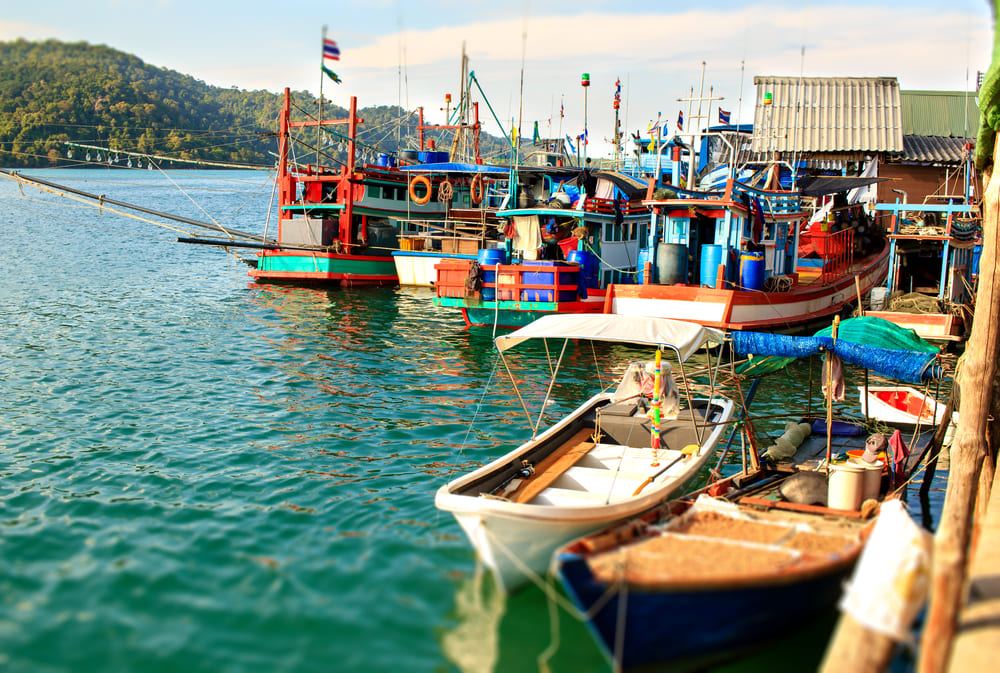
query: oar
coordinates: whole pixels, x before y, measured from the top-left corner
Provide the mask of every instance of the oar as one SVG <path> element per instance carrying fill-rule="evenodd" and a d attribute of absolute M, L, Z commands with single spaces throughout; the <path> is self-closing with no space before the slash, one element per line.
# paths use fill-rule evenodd
<path fill-rule="evenodd" d="M 645 479 L 637 488 L 633 493 L 633 497 L 638 495 L 644 488 L 658 477 L 666 472 L 681 460 L 695 453 L 699 449 L 699 445 L 695 444 L 689 444 L 682 449 L 680 455 L 664 467 L 651 476 Z"/>

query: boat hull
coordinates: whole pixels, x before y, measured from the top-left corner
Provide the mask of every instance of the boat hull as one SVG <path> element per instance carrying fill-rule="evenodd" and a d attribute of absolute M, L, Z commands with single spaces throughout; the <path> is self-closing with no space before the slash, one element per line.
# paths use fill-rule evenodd
<path fill-rule="evenodd" d="M 337 284 L 345 286 L 374 285 L 395 285 L 398 281 L 392 257 L 351 255 L 323 252 L 277 250 L 262 252 L 258 257 L 257 266 L 249 271 L 249 275 L 260 282 L 281 282 Z"/>
<path fill-rule="evenodd" d="M 526 326 L 544 315 L 559 314 L 602 313 L 604 305 L 604 292 L 599 290 L 590 290 L 590 298 L 582 301 L 564 302 L 498 301 L 481 301 L 473 307 L 467 299 L 440 297 L 435 299 L 434 303 L 439 306 L 460 308 L 467 326 L 494 326 L 508 328 L 517 328 Z"/>
<path fill-rule="evenodd" d="M 805 327 L 839 312 L 884 279 L 888 271 L 888 245 L 882 251 L 825 284 L 800 285 L 787 292 L 746 291 L 683 285 L 614 285 L 609 289 L 604 312 L 626 315 L 639 315 L 686 320 L 721 329 L 754 330 L 786 330 Z"/>
<path fill-rule="evenodd" d="M 595 580 L 585 559 L 581 555 L 563 554 L 559 558 L 559 571 L 564 585 L 579 609 L 593 615 L 588 625 L 610 659 L 619 657 L 624 668 L 656 663 L 705 662 L 727 658 L 780 634 L 789 632 L 833 608 L 840 595 L 843 582 L 853 568 L 853 562 L 834 564 L 823 573 L 801 581 L 774 581 L 753 586 L 700 590 L 656 591 L 629 586 L 627 592 L 608 599 L 609 585 Z M 627 625 L 619 636 L 619 618 Z M 615 640 L 622 636 L 618 651 Z"/>
<path fill-rule="evenodd" d="M 866 311 L 865 315 L 884 319 L 901 327 L 914 330 L 920 337 L 930 341 L 958 342 L 964 339 L 962 333 L 964 326 L 960 318 L 952 313 L 924 313 L 918 314 L 893 311 Z"/>
<path fill-rule="evenodd" d="M 437 273 L 435 266 L 445 260 L 458 260 L 471 261 L 476 260 L 476 255 L 451 254 L 436 252 L 402 251 L 393 251 L 392 257 L 399 283 L 404 286 L 433 287 L 436 281 Z"/>
<path fill-rule="evenodd" d="M 553 551 L 573 539 L 634 516 L 662 502 L 689 484 L 707 462 L 733 414 L 734 404 L 730 399 L 716 398 L 706 403 L 709 409 L 718 412 L 696 453 L 687 458 L 673 470 L 652 481 L 637 496 L 633 493 L 635 484 L 626 486 L 624 477 L 618 482 L 612 481 L 608 495 L 593 491 L 589 500 L 563 504 L 542 494 L 534 502 L 518 502 L 496 497 L 487 497 L 472 488 L 517 464 L 535 449 L 577 426 L 581 418 L 609 401 L 611 394 L 605 393 L 596 396 L 542 434 L 502 457 L 440 488 L 435 497 L 436 508 L 452 513 L 466 534 L 480 559 L 494 574 L 500 587 L 510 592 L 536 577 L 545 577 L 550 567 Z M 665 446 L 662 453 L 664 465 L 672 461 Z M 650 475 L 656 473 L 662 465 L 651 462 Z M 609 478 L 616 473 L 607 470 Z M 672 453 L 680 454 L 679 447 Z"/>
<path fill-rule="evenodd" d="M 862 410 L 867 416 L 891 425 L 913 426 L 919 423 L 925 426 L 937 426 L 943 422 L 946 404 L 932 398 L 911 387 L 903 386 L 868 386 L 867 396 L 864 388 L 859 388 L 859 398 Z M 952 423 L 957 425 L 958 416 L 957 412 L 952 414 Z"/>

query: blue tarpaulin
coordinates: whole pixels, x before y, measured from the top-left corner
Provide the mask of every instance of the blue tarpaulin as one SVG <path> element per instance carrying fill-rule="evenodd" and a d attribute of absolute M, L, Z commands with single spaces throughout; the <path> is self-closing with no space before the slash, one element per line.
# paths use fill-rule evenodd
<path fill-rule="evenodd" d="M 827 351 L 835 353 L 845 362 L 868 369 L 880 375 L 905 382 L 918 383 L 925 379 L 939 378 L 942 374 L 941 367 L 933 365 L 937 356 L 933 353 L 899 349 L 889 349 L 848 342 L 842 339 L 834 340 L 830 337 L 800 337 L 754 332 L 733 331 L 731 337 L 734 349 L 740 354 L 799 358 Z"/>

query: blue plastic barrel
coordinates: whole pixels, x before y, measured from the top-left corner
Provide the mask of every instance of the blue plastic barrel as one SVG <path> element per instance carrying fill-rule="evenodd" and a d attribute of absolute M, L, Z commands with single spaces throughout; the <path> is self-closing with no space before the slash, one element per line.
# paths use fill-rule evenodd
<path fill-rule="evenodd" d="M 715 288 L 719 265 L 723 263 L 723 249 L 721 245 L 711 244 L 706 244 L 701 246 L 701 258 L 700 277 L 702 285 Z"/>
<path fill-rule="evenodd" d="M 743 252 L 741 255 L 741 271 L 740 276 L 743 289 L 750 290 L 762 290 L 764 286 L 765 272 L 764 255 L 760 252 Z"/>
<path fill-rule="evenodd" d="M 480 249 L 477 256 L 477 260 L 482 268 L 483 274 L 482 300 L 493 300 L 495 297 L 495 287 L 486 287 L 486 283 L 496 283 L 496 265 L 505 263 L 505 251 L 502 249 Z"/>
<path fill-rule="evenodd" d="M 687 274 L 687 246 L 682 244 L 659 243 L 657 251 L 657 271 L 660 284 L 669 284 L 685 283 Z"/>
<path fill-rule="evenodd" d="M 600 285 L 600 278 L 597 258 L 590 250 L 571 250 L 567 257 L 567 261 L 580 264 L 581 271 L 584 276 L 584 286 L 588 288 L 598 288 Z"/>

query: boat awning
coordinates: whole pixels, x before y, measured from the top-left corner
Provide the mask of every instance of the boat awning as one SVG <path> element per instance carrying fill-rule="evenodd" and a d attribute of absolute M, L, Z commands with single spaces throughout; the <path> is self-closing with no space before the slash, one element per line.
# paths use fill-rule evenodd
<path fill-rule="evenodd" d="M 648 182 L 619 172 L 598 170 L 593 172 L 594 177 L 610 181 L 624 193 L 626 197 L 630 199 L 645 194 L 648 186 Z"/>
<path fill-rule="evenodd" d="M 452 162 L 442 162 L 440 163 L 430 163 L 402 166 L 398 167 L 400 171 L 408 172 L 427 173 L 440 173 L 487 174 L 501 174 L 505 175 L 510 172 L 508 168 L 498 166 Z"/>
<path fill-rule="evenodd" d="M 681 361 L 686 360 L 701 347 L 707 343 L 722 344 L 724 337 L 721 331 L 688 322 L 668 319 L 608 314 L 554 314 L 542 317 L 528 325 L 509 334 L 499 336 L 494 340 L 497 348 L 501 353 L 527 340 L 540 338 L 579 339 L 647 345 L 667 345 L 676 350 Z"/>
<path fill-rule="evenodd" d="M 798 188 L 804 196 L 817 197 L 842 192 L 888 180 L 888 178 L 870 177 L 812 176 L 802 178 L 798 182 Z"/>
<path fill-rule="evenodd" d="M 533 215 L 545 217 L 546 216 L 554 216 L 566 218 L 582 219 L 586 213 L 580 210 L 564 208 L 536 207 L 538 208 L 522 208 L 502 210 L 496 211 L 495 215 L 500 218 L 510 218 L 520 216 L 529 216 Z"/>

